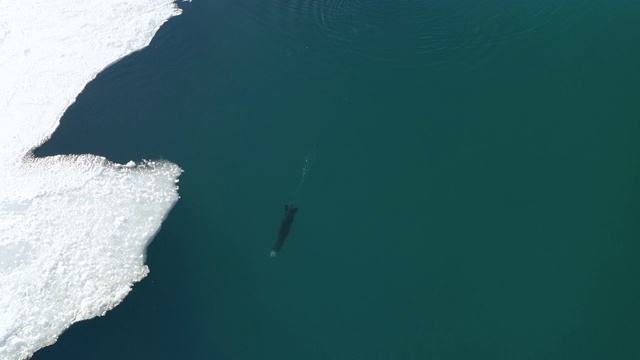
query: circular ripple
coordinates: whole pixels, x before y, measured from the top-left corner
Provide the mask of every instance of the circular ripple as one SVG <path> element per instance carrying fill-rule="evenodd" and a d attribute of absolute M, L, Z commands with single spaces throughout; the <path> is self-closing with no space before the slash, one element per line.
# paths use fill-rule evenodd
<path fill-rule="evenodd" d="M 472 67 L 483 64 L 492 58 L 505 43 L 525 39 L 533 32 L 554 23 L 558 29 L 570 22 L 566 15 L 576 14 L 572 9 L 565 9 L 570 0 L 547 1 L 543 0 L 483 0 L 477 1 L 459 0 L 278 0 L 262 4 L 266 7 L 254 12 L 255 20 L 266 26 L 282 26 L 285 34 L 296 35 L 311 27 L 315 33 L 313 38 L 328 52 L 346 52 L 377 61 L 399 66 L 408 67 L 464 65 Z"/>

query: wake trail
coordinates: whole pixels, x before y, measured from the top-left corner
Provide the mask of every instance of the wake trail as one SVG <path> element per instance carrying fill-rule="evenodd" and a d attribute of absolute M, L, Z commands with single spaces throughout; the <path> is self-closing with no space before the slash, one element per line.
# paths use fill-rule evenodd
<path fill-rule="evenodd" d="M 301 177 L 297 187 L 292 195 L 292 199 L 291 204 L 295 204 L 298 198 L 298 195 L 302 188 L 306 178 L 308 174 L 315 159 L 316 150 L 316 146 L 314 145 L 311 151 L 306 155 L 303 163 Z"/>

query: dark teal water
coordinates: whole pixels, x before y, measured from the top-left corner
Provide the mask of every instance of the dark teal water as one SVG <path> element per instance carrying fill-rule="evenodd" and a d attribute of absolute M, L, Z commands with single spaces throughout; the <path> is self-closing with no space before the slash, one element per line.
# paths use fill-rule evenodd
<path fill-rule="evenodd" d="M 67 112 L 57 133 L 37 154 L 96 153 L 115 161 L 165 158 L 183 166 L 179 201 L 148 250 L 150 273 L 119 306 L 104 317 L 73 325 L 55 345 L 37 352 L 33 360 L 102 359 L 640 359 L 640 243 L 640 85 L 640 5 L 634 1 L 306 0 L 198 0 L 182 4 L 184 14 L 167 22 L 150 46 L 109 68 L 91 83 Z M 277 259 L 268 257 L 285 203 L 294 199 L 300 209 L 287 242 Z M 302 179 L 305 158 L 311 154 L 312 166 Z"/>

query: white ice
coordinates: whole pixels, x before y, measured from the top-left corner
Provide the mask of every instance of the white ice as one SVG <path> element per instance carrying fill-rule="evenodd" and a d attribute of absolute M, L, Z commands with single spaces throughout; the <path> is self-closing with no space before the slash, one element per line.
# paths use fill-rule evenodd
<path fill-rule="evenodd" d="M 178 197 L 176 183 L 181 170 L 177 165 L 165 161 L 120 165 L 95 155 L 61 156 L 35 159 L 29 153 L 52 135 L 65 111 L 89 81 L 107 66 L 127 55 L 146 46 L 163 23 L 181 12 L 172 0 L 38 0 L 22 1 L 0 0 L 0 360 L 26 359 L 39 349 L 55 342 L 58 336 L 74 322 L 102 315 L 123 300 L 133 284 L 146 276 L 148 269 L 144 264 L 145 249 Z"/>

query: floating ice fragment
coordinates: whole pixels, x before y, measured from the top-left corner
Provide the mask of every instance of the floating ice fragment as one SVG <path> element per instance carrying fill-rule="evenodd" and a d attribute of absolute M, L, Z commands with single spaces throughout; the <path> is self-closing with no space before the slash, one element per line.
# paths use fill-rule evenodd
<path fill-rule="evenodd" d="M 57 156 L 39 159 L 30 156 L 30 151 L 50 137 L 64 112 L 89 81 L 108 65 L 148 44 L 159 27 L 170 17 L 180 12 L 172 0 L 33 0 L 28 2 L 0 1 L 0 154 L 0 302 L 0 360 L 18 360 L 28 358 L 38 349 L 53 343 L 62 332 L 74 322 L 102 315 L 125 298 L 133 283 L 147 276 L 148 269 L 144 264 L 145 249 L 178 197 L 176 181 L 182 170 L 177 165 L 163 161 L 142 163 L 139 167 L 132 161 L 123 166 L 94 155 Z"/>

